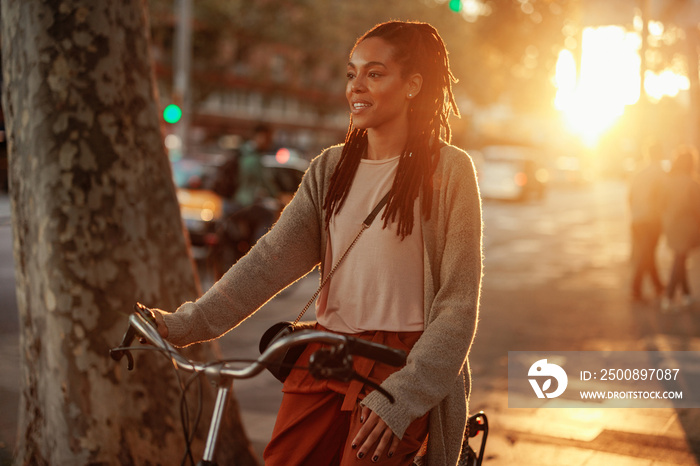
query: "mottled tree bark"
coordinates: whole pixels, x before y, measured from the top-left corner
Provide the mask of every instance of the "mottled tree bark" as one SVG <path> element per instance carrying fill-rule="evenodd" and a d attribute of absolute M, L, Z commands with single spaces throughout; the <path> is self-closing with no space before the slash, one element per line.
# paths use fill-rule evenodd
<path fill-rule="evenodd" d="M 126 315 L 137 301 L 170 311 L 199 292 L 181 222 L 170 168 L 160 132 L 157 99 L 148 48 L 148 24 L 144 0 L 2 0 L 3 101 L 7 126 L 22 368 L 20 415 L 16 463 L 37 465 L 124 464 L 179 464 L 184 450 L 179 415 L 179 391 L 167 359 L 150 352 L 138 356 L 133 374 L 109 359 L 108 349 L 118 344 L 126 327 Z M 256 464 L 238 419 L 235 402 L 221 442 L 222 464 Z M 213 357 L 215 348 L 207 344 L 189 355 L 202 359 Z M 213 403 L 211 386 L 204 382 L 205 420 Z M 201 454 L 204 424 L 196 444 L 196 454 Z"/>

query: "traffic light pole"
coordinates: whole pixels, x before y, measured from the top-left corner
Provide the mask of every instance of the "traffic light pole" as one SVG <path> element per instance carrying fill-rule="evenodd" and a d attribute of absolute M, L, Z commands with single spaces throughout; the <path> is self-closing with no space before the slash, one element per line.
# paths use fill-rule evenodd
<path fill-rule="evenodd" d="M 191 22 L 192 12 L 192 0 L 177 0 L 177 22 L 175 34 L 176 45 L 174 49 L 174 68 L 172 100 L 174 104 L 181 108 L 182 114 L 180 121 L 176 123 L 175 132 L 181 143 L 181 150 L 183 154 L 187 154 L 188 140 L 191 112 L 190 73 L 191 68 L 192 30 Z"/>

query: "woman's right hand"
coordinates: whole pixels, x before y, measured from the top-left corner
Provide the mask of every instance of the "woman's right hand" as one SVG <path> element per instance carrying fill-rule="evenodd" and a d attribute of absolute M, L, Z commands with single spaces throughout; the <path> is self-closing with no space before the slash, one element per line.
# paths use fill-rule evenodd
<path fill-rule="evenodd" d="M 156 322 L 156 327 L 160 335 L 163 339 L 167 339 L 169 332 L 166 324 L 164 320 L 163 316 L 165 312 L 158 309 L 152 309 Z"/>

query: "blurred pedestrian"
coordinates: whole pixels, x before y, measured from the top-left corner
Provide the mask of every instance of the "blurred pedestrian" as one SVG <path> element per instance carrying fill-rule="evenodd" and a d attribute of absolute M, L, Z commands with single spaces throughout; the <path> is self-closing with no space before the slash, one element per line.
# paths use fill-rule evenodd
<path fill-rule="evenodd" d="M 254 128 L 253 137 L 242 145 L 240 149 L 239 170 L 239 185 L 231 205 L 237 210 L 229 211 L 229 214 L 237 213 L 238 217 L 244 216 L 249 226 L 249 244 L 252 245 L 272 227 L 279 208 L 277 203 L 273 202 L 274 208 L 270 208 L 270 201 L 277 200 L 278 188 L 263 165 L 262 157 L 272 151 L 273 137 L 272 127 L 261 123 Z"/>
<path fill-rule="evenodd" d="M 252 138 L 244 143 L 240 148 L 239 173 L 239 185 L 234 197 L 234 201 L 239 208 L 248 207 L 265 198 L 275 198 L 278 191 L 276 186 L 266 175 L 261 158 L 271 151 L 273 142 L 273 131 L 268 125 L 260 123 L 254 128 Z"/>
<path fill-rule="evenodd" d="M 208 291 L 194 303 L 185 303 L 174 313 L 157 314 L 161 334 L 179 347 L 218 337 L 240 323 L 275 294 L 320 264 L 322 277 L 335 270 L 316 302 L 317 328 L 366 339 L 409 351 L 405 368 L 357 362 L 355 369 L 365 378 L 376 382 L 395 397 L 394 404 L 367 383 L 316 380 L 303 369 L 294 369 L 283 384 L 284 395 L 271 440 L 264 453 L 265 465 L 344 465 L 379 462 L 384 465 L 413 465 L 415 456 L 425 457 L 426 464 L 453 466 L 458 461 L 467 419 L 470 378 L 468 356 L 477 325 L 482 266 L 481 231 L 481 205 L 473 164 L 467 153 L 449 143 L 451 135 L 449 117 L 457 112 L 447 51 L 438 31 L 427 23 L 394 21 L 378 25 L 358 39 L 348 58 L 346 94 L 351 118 L 345 144 L 332 147 L 313 160 L 298 191 L 270 231 Z M 309 345 L 297 362 L 302 367 L 320 346 Z M 375 208 L 380 214 L 371 226 L 363 228 L 363 221 Z M 347 256 L 337 269 L 333 267 L 347 251 Z"/>
<path fill-rule="evenodd" d="M 232 136 L 226 136 L 226 145 L 223 153 L 224 161 L 216 171 L 212 190 L 221 197 L 225 211 L 230 211 L 231 207 L 227 204 L 231 202 L 239 187 L 240 165 L 240 150 L 242 137 Z"/>
<path fill-rule="evenodd" d="M 696 148 L 689 146 L 680 146 L 677 151 L 665 184 L 663 199 L 663 230 L 670 248 L 673 252 L 673 260 L 670 277 L 667 285 L 665 294 L 661 302 L 661 310 L 665 312 L 674 309 L 674 301 L 677 289 L 681 291 L 681 303 L 685 306 L 689 306 L 693 301 L 687 275 L 687 259 L 692 250 L 700 245 L 700 182 L 698 182 L 698 154 Z"/>
<path fill-rule="evenodd" d="M 656 298 L 662 297 L 664 286 L 659 277 L 656 260 L 656 250 L 662 230 L 661 214 L 662 210 L 661 204 L 664 182 L 666 174 L 662 166 L 663 154 L 662 147 L 658 144 L 651 144 L 646 151 L 646 165 L 634 175 L 630 183 L 628 199 L 631 217 L 632 257 L 633 268 L 632 289 L 632 300 L 637 301 L 643 301 L 643 286 L 644 278 L 648 277 L 654 290 Z"/>
<path fill-rule="evenodd" d="M 277 202 L 278 188 L 263 166 L 262 157 L 271 151 L 273 138 L 272 129 L 265 124 L 259 124 L 254 127 L 252 138 L 229 151 L 227 155 L 227 160 L 219 170 L 214 185 L 214 191 L 222 197 L 224 216 L 222 220 L 224 226 L 221 230 L 221 240 L 235 251 L 233 258 L 227 258 L 224 262 L 226 268 L 268 231 L 274 222 L 280 208 Z"/>

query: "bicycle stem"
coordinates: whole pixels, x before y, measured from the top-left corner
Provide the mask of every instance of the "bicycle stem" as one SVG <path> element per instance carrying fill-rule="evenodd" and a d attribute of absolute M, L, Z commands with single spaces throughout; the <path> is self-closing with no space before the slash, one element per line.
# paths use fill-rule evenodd
<path fill-rule="evenodd" d="M 221 377 L 218 383 L 218 390 L 214 408 L 205 446 L 203 457 L 203 464 L 214 465 L 214 459 L 215 449 L 225 409 L 232 386 L 233 379 L 230 377 Z"/>

